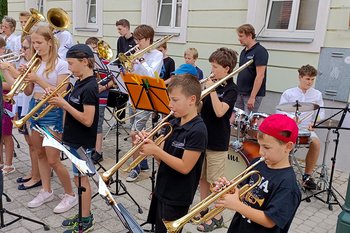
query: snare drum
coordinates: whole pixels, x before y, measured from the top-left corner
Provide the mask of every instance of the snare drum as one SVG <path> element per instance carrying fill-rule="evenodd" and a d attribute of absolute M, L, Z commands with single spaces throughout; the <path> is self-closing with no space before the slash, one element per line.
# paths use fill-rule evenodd
<path fill-rule="evenodd" d="M 247 134 L 253 139 L 257 139 L 257 135 L 258 129 L 261 124 L 264 120 L 264 119 L 268 117 L 270 115 L 263 113 L 255 113 L 251 115 L 249 119 L 249 125 L 247 130 Z"/>
<path fill-rule="evenodd" d="M 258 143 L 254 140 L 247 140 L 242 143 L 242 144 L 241 148 L 239 150 L 235 150 L 232 145 L 232 141 L 230 144 L 228 154 L 227 162 L 225 163 L 225 167 L 224 174 L 226 178 L 230 180 L 237 176 L 238 175 L 247 168 L 250 162 L 255 158 L 260 157 L 259 152 L 260 147 Z"/>
<path fill-rule="evenodd" d="M 240 137 L 244 137 L 245 135 L 246 128 L 248 123 L 248 115 L 242 110 L 238 108 L 234 108 L 234 110 L 232 116 L 234 118 L 234 122 L 232 126 L 231 124 L 231 136 L 235 137 L 239 136 Z"/>
<path fill-rule="evenodd" d="M 308 147 L 310 145 L 311 141 L 311 132 L 307 130 L 303 129 L 299 129 L 299 132 L 297 142 L 297 146 L 300 147 Z"/>

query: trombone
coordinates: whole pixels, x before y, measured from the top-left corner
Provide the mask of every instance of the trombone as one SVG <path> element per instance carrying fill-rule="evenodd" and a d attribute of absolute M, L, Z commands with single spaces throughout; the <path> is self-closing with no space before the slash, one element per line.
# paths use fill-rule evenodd
<path fill-rule="evenodd" d="M 156 41 L 142 50 L 138 51 L 135 53 L 130 55 L 126 55 L 127 51 L 126 53 L 121 53 L 118 55 L 118 59 L 121 63 L 125 70 L 130 71 L 133 69 L 133 63 L 136 59 L 140 59 L 143 55 L 151 50 L 158 48 L 161 45 L 171 39 L 174 35 L 168 35 Z M 136 49 L 136 45 L 135 47 L 131 49 L 135 49 L 134 48 Z"/>
<path fill-rule="evenodd" d="M 58 94 L 64 97 L 72 91 L 73 87 L 73 86 L 69 81 L 69 80 L 72 75 L 68 75 L 50 94 L 46 96 L 26 115 L 22 118 L 18 120 L 14 121 L 15 120 L 12 121 L 14 125 L 18 128 L 21 128 L 31 117 L 35 120 L 37 120 L 43 117 L 55 107 L 54 105 L 48 105 L 39 113 L 36 113 L 40 110 L 39 109 L 53 97 L 57 96 Z M 60 93 L 61 89 L 66 87 L 67 84 L 70 87 Z M 38 115 L 34 116 L 36 114 Z"/>
<path fill-rule="evenodd" d="M 105 182 L 108 182 L 113 174 L 130 158 L 131 158 L 134 153 L 138 151 L 139 147 L 140 149 L 144 143 L 139 143 L 131 148 L 121 159 L 121 160 L 111 168 L 105 172 L 103 173 L 102 177 Z M 202 91 L 201 96 L 201 100 L 209 94 L 219 86 L 250 65 L 253 61 L 253 59 L 251 59 L 241 66 L 236 69 L 232 72 L 223 78 L 213 84 L 213 85 L 206 89 Z M 174 112 L 169 112 L 171 113 L 164 118 L 163 118 L 161 122 L 157 125 L 158 126 L 149 133 L 155 136 L 156 132 L 162 127 L 157 127 L 161 125 L 162 125 L 163 128 L 163 124 L 173 113 Z M 130 165 L 129 167 L 124 171 L 129 171 Z M 163 141 L 169 136 L 167 134 Z M 137 166 L 135 165 L 133 162 L 133 166 Z M 142 156 L 138 156 L 138 158 L 140 157 Z M 138 161 L 141 162 L 142 160 Z M 132 169 L 131 167 L 130 172 Z"/>
<path fill-rule="evenodd" d="M 13 99 L 13 97 L 24 91 L 28 84 L 28 82 L 24 80 L 29 73 L 32 72 L 36 72 L 40 66 L 40 58 L 37 57 L 38 52 L 37 51 L 34 55 L 26 65 L 28 67 L 26 71 L 18 76 L 11 87 L 11 89 L 7 94 L 3 95 L 3 100 L 10 103 L 14 104 L 15 102 Z"/>
<path fill-rule="evenodd" d="M 143 110 L 139 111 L 127 117 L 125 117 L 121 119 L 119 117 L 123 111 L 127 110 L 128 108 L 132 108 L 134 107 L 130 104 L 118 110 L 114 113 L 116 118 L 118 122 L 125 122 L 130 119 L 137 116 L 138 115 L 139 115 L 145 111 Z"/>
<path fill-rule="evenodd" d="M 144 145 L 144 141 L 132 147 L 114 166 L 102 174 L 102 178 L 105 183 L 108 183 L 112 175 L 130 158 Z M 155 140 L 155 144 L 159 146 L 162 142 L 163 142 L 171 135 L 172 131 L 172 127 L 170 123 L 166 122 L 173 114 L 172 110 L 158 125 L 149 132 L 149 134 L 146 139 L 151 139 L 156 135 L 158 131 L 164 127 L 165 127 L 169 126 L 170 128 L 169 132 L 165 135 L 160 136 Z M 147 155 L 143 155 L 145 156 L 139 156 L 123 171 L 127 171 L 129 172 L 141 162 Z"/>
<path fill-rule="evenodd" d="M 237 176 L 231 180 L 229 185 L 225 187 L 225 186 L 219 191 L 211 194 L 206 198 L 197 204 L 189 210 L 188 214 L 174 221 L 163 221 L 163 222 L 169 233 L 176 233 L 180 231 L 186 223 L 192 220 L 194 224 L 198 224 L 207 221 L 223 211 L 224 209 L 223 207 L 215 208 L 210 211 L 205 215 L 198 220 L 195 220 L 194 217 L 198 215 L 202 210 L 204 210 L 214 203 L 223 196 L 232 192 L 232 190 L 245 180 L 254 175 L 258 175 L 258 180 L 252 185 L 247 184 L 242 187 L 239 194 L 240 200 L 246 194 L 259 185 L 260 185 L 262 178 L 258 170 L 252 170 L 255 166 L 266 160 L 262 156 L 261 158 L 242 172 Z"/>

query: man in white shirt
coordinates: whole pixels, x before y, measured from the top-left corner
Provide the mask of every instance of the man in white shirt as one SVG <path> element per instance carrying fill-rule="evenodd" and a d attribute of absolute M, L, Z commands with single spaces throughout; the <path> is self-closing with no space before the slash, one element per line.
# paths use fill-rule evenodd
<path fill-rule="evenodd" d="M 288 89 L 284 91 L 281 97 L 279 105 L 281 104 L 299 101 L 300 102 L 314 103 L 322 107 L 324 106 L 321 92 L 313 88 L 314 81 L 317 74 L 317 70 L 313 66 L 309 65 L 305 65 L 298 69 L 299 77 L 299 85 L 296 87 Z M 313 128 L 312 127 L 314 120 L 316 116 L 316 111 L 311 112 L 301 112 L 298 118 L 298 124 L 300 132 L 307 131 L 311 132 L 311 142 L 306 156 L 305 163 L 305 172 L 302 178 L 303 180 L 303 184 L 306 189 L 316 189 L 316 185 L 311 175 L 316 164 L 319 155 L 320 149 L 320 141 Z M 319 116 L 318 115 L 319 120 L 324 118 L 324 112 L 325 111 L 321 110 Z M 295 112 L 289 112 L 284 114 L 286 114 L 295 119 Z"/>

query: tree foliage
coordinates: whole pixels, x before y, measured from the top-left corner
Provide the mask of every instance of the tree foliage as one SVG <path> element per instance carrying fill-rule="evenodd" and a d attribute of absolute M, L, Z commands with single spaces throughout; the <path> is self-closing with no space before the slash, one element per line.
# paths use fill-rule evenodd
<path fill-rule="evenodd" d="M 6 15 L 8 14 L 8 7 L 7 0 L 0 0 L 0 19 L 1 19 Z"/>

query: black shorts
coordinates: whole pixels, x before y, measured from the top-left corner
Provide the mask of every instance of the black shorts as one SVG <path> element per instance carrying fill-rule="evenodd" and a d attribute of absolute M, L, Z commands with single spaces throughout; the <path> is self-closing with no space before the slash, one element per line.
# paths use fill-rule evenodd
<path fill-rule="evenodd" d="M 156 196 L 157 195 L 152 195 L 152 199 L 148 215 L 147 222 L 153 224 L 155 224 L 155 232 L 158 233 L 167 233 L 167 230 L 162 220 L 171 221 L 177 220 L 187 214 L 188 210 L 189 210 L 189 206 L 176 206 L 167 204 L 160 201 Z M 182 229 L 178 232 L 181 233 Z"/>

